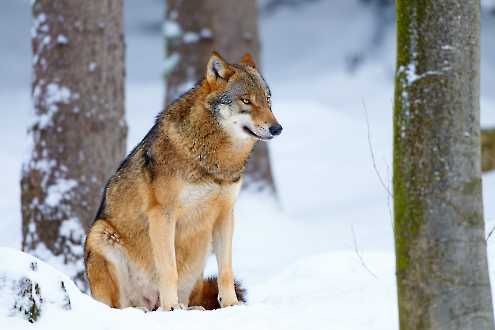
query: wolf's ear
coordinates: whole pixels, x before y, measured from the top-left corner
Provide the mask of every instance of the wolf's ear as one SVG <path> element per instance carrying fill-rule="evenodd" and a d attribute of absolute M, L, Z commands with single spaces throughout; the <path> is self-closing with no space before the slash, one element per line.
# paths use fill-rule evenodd
<path fill-rule="evenodd" d="M 218 53 L 214 51 L 210 57 L 207 65 L 206 76 L 207 80 L 210 85 L 215 85 L 222 82 L 222 81 L 226 82 L 230 77 L 233 73 L 232 69 L 229 65 Z"/>
<path fill-rule="evenodd" d="M 256 69 L 256 64 L 252 56 L 248 51 L 242 58 L 240 61 L 240 64 L 249 66 Z"/>

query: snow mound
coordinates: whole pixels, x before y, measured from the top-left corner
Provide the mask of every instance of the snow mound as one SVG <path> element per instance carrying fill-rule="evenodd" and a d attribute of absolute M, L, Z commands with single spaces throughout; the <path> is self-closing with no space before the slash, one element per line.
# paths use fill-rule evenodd
<path fill-rule="evenodd" d="M 71 310 L 71 300 L 70 296 L 80 294 L 79 290 L 75 287 L 71 279 L 40 260 L 27 254 L 10 249 L 4 248 L 0 248 L 0 258 L 3 262 L 0 266 L 0 316 L 5 317 L 12 317 L 16 316 L 24 319 L 32 323 L 36 322 L 46 313 L 50 311 Z"/>
<path fill-rule="evenodd" d="M 52 329 L 70 325 L 71 329 L 134 329 L 138 327 L 150 329 L 202 329 L 210 327 L 217 329 L 301 329 L 310 327 L 319 328 L 324 324 L 331 329 L 395 329 L 395 292 L 393 282 L 393 256 L 386 253 L 372 253 L 361 256 L 353 252 L 336 252 L 305 258 L 291 265 L 277 276 L 251 288 L 251 301 L 247 304 L 215 311 L 195 311 L 155 312 L 147 313 L 135 308 L 120 310 L 112 309 L 94 300 L 80 291 L 68 277 L 36 258 L 12 249 L 0 248 L 0 329 L 24 329 L 31 321 L 33 329 Z M 348 274 L 353 274 L 351 281 Z"/>

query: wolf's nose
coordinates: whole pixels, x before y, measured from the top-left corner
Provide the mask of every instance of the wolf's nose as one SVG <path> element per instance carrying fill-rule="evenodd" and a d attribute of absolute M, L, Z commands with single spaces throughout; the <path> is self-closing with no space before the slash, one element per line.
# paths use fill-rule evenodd
<path fill-rule="evenodd" d="M 274 124 L 276 125 L 272 125 L 269 129 L 269 132 L 274 136 L 280 135 L 283 129 L 281 125 L 279 124 Z"/>

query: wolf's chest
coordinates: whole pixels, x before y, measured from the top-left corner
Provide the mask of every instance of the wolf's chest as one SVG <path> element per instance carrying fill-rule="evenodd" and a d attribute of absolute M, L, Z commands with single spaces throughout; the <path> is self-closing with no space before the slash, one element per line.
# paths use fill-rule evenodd
<path fill-rule="evenodd" d="M 179 201 L 181 208 L 193 208 L 199 206 L 207 206 L 206 204 L 210 203 L 220 196 L 222 192 L 221 188 L 218 184 L 212 183 L 205 184 L 186 184 L 181 190 L 179 197 Z"/>
<path fill-rule="evenodd" d="M 188 184 L 184 186 L 179 195 L 178 201 L 180 205 L 178 214 L 177 231 L 176 233 L 178 238 L 190 238 L 198 233 L 211 231 L 212 225 L 222 209 L 226 207 L 232 207 L 238 192 L 237 185 L 223 186 L 213 183 L 209 184 Z"/>
<path fill-rule="evenodd" d="M 178 200 L 181 210 L 181 214 L 187 217 L 201 217 L 207 213 L 214 213 L 224 207 L 232 206 L 238 194 L 241 182 L 229 185 L 220 185 L 215 183 L 185 184 L 180 191 Z"/>

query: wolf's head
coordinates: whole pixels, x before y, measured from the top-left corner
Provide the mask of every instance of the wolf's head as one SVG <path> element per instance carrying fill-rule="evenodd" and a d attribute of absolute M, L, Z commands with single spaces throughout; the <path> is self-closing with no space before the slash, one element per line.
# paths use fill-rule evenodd
<path fill-rule="evenodd" d="M 259 72 L 251 55 L 247 54 L 243 57 L 239 64 L 228 64 L 218 53 L 213 52 L 208 62 L 206 70 L 206 79 L 209 86 L 209 93 L 206 99 L 208 106 L 223 129 L 234 139 L 250 139 L 269 140 L 281 133 L 282 127 L 278 122 L 271 110 L 271 96 L 269 88 Z"/>

